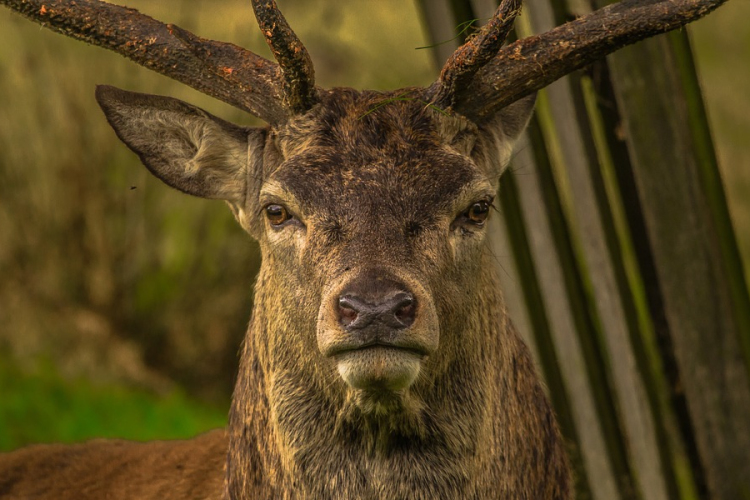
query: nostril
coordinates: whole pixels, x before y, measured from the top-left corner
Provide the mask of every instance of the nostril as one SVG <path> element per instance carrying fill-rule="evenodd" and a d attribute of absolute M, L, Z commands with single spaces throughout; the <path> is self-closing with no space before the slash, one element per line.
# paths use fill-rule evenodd
<path fill-rule="evenodd" d="M 411 295 L 405 294 L 398 298 L 398 299 L 393 310 L 395 316 L 403 326 L 410 326 L 414 321 L 416 308 L 414 299 Z"/>
<path fill-rule="evenodd" d="M 402 329 L 410 326 L 415 321 L 416 305 L 416 300 L 410 293 L 400 291 L 383 296 L 383 295 L 365 298 L 349 293 L 339 296 L 336 308 L 338 321 L 347 331 L 364 330 L 370 328 Z"/>
<path fill-rule="evenodd" d="M 348 326 L 356 320 L 358 316 L 359 312 L 357 308 L 353 302 L 347 297 L 340 297 L 338 303 L 338 309 L 339 319 L 340 323 L 344 326 Z"/>

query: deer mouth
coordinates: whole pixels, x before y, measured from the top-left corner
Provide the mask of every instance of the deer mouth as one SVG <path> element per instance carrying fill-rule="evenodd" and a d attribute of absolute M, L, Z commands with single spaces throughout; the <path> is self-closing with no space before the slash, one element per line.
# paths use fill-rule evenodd
<path fill-rule="evenodd" d="M 415 342 L 394 342 L 384 341 L 380 339 L 376 339 L 363 343 L 347 342 L 343 342 L 331 346 L 323 354 L 327 357 L 337 357 L 349 353 L 360 351 L 374 350 L 381 349 L 405 351 L 421 358 L 431 354 L 429 349 Z"/>
<path fill-rule="evenodd" d="M 336 349 L 331 356 L 335 359 L 340 376 L 353 389 L 368 391 L 397 391 L 405 389 L 411 386 L 419 375 L 422 359 L 428 354 L 425 349 L 412 346 L 400 346 L 392 344 L 378 342 L 351 348 Z"/>

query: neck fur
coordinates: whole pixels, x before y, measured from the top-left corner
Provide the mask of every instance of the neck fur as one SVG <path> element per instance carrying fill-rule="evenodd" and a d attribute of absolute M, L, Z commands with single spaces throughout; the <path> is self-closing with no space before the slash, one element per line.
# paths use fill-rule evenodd
<path fill-rule="evenodd" d="M 439 376 L 414 387 L 414 393 L 370 409 L 364 395 L 347 391 L 343 382 L 302 372 L 295 363 L 277 365 L 269 362 L 267 339 L 275 334 L 273 320 L 264 314 L 263 294 L 259 292 L 244 349 L 230 417 L 226 498 L 334 499 L 479 498 L 568 498 L 563 493 L 550 495 L 546 483 L 567 475 L 567 466 L 556 426 L 524 345 L 507 322 L 500 296 L 491 298 L 496 307 L 479 304 L 462 330 L 451 333 L 462 340 L 454 358 L 442 365 Z"/>

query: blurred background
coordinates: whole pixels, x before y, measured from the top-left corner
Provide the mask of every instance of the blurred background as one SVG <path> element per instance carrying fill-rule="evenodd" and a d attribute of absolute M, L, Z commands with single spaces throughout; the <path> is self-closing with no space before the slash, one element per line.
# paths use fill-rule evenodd
<path fill-rule="evenodd" d="M 39 441 L 74 441 L 94 437 L 122 437 L 134 439 L 185 437 L 225 423 L 242 338 L 252 306 L 252 289 L 260 258 L 255 243 L 240 230 L 223 203 L 186 197 L 153 179 L 109 128 L 93 98 L 94 86 L 100 82 L 131 90 L 173 96 L 190 102 L 228 120 L 245 125 L 260 125 L 252 117 L 138 66 L 113 53 L 56 35 L 2 8 L 0 12 L 0 348 L 0 451 Z M 428 45 L 415 4 L 393 0 L 282 0 L 279 6 L 312 55 L 319 85 L 382 89 L 429 84 L 437 73 L 430 51 L 414 49 Z M 750 96 L 750 0 L 734 0 L 690 28 L 731 212 L 747 271 L 750 267 Z M 120 2 L 160 20 L 174 23 L 204 37 L 230 41 L 270 58 L 246 0 L 131 0 Z"/>

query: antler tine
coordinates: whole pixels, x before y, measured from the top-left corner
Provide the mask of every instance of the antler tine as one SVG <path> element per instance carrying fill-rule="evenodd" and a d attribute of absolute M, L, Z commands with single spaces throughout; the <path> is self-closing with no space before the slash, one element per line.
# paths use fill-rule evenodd
<path fill-rule="evenodd" d="M 623 0 L 542 34 L 519 40 L 500 49 L 496 56 L 478 72 L 473 80 L 463 91 L 453 110 L 477 122 L 491 117 L 502 108 L 544 87 L 565 75 L 619 49 L 654 35 L 674 30 L 702 17 L 723 4 L 727 0 Z"/>
<path fill-rule="evenodd" d="M 520 13 L 522 0 L 502 0 L 493 17 L 482 29 L 454 52 L 443 67 L 439 78 L 428 91 L 428 95 L 432 95 L 431 102 L 441 108 L 448 109 L 452 107 L 459 92 L 469 84 L 479 70 L 496 56 L 512 28 L 516 17 Z"/>
<path fill-rule="evenodd" d="M 281 67 L 283 75 L 284 99 L 285 106 L 295 114 L 303 113 L 312 107 L 317 101 L 314 80 L 314 67 L 306 49 L 289 25 L 277 6 L 275 0 L 252 0 L 252 4 L 258 23 L 275 58 Z"/>
<path fill-rule="evenodd" d="M 206 94 L 231 104 L 271 123 L 283 122 L 289 116 L 282 103 L 281 90 L 277 82 L 279 69 L 277 65 L 251 52 L 231 44 L 203 40 L 175 27 L 168 26 L 135 10 L 95 0 L 0 0 L 0 4 L 4 5 L 47 28 L 79 40 L 110 49 L 143 66 L 186 84 Z M 203 50 L 214 53 L 213 66 L 207 65 L 198 50 L 202 44 Z M 201 43 L 187 43 L 188 40 Z"/>

